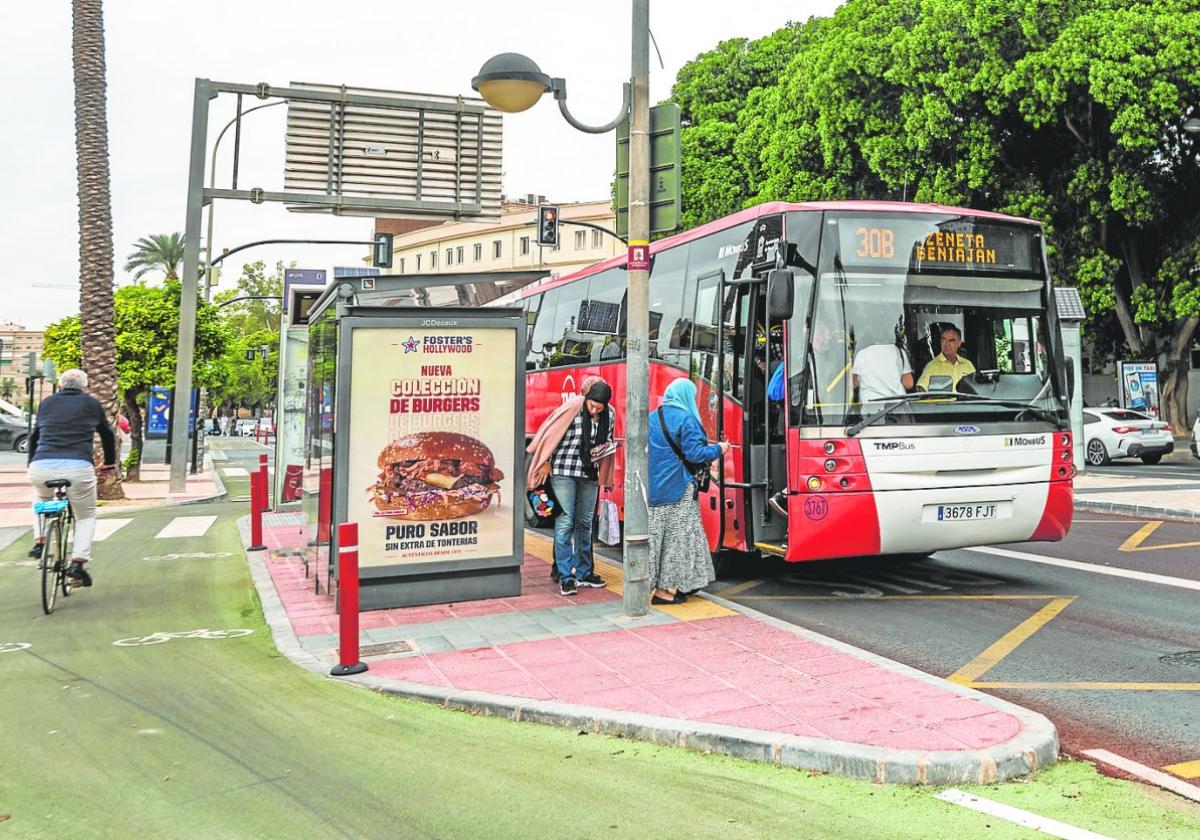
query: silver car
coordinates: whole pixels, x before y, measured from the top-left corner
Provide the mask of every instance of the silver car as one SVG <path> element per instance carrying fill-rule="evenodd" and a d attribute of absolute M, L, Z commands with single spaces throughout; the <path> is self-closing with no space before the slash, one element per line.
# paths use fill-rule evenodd
<path fill-rule="evenodd" d="M 1139 412 L 1126 409 L 1101 407 L 1089 407 L 1083 409 L 1085 452 L 1087 463 L 1093 466 L 1102 466 L 1114 459 L 1125 458 L 1139 458 L 1146 464 L 1158 464 L 1163 456 L 1174 451 L 1174 439 L 1172 427 L 1166 423 Z"/>

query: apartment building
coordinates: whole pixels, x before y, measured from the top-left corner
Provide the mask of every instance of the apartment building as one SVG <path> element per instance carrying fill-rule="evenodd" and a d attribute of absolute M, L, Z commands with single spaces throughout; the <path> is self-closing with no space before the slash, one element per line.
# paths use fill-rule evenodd
<path fill-rule="evenodd" d="M 22 325 L 0 320 L 0 378 L 19 378 L 25 375 L 27 357 L 30 352 L 37 353 L 37 366 L 40 371 L 44 336 L 44 330 L 28 330 Z"/>
<path fill-rule="evenodd" d="M 375 219 L 375 232 L 394 233 L 392 274 L 425 274 L 547 269 L 555 278 L 624 252 L 623 244 L 615 236 L 600 230 L 571 224 L 582 222 L 611 230 L 615 229 L 615 217 L 609 200 L 560 204 L 560 232 L 558 248 L 544 248 L 536 243 L 537 206 L 545 201 L 543 196 L 527 195 L 518 200 L 503 202 L 499 222 L 444 222 L 415 228 L 412 220 Z"/>

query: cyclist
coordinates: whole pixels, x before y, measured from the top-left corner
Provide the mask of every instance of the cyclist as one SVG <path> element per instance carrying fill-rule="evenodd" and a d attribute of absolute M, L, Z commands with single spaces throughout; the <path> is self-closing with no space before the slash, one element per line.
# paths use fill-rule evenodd
<path fill-rule="evenodd" d="M 58 392 L 44 400 L 39 406 L 36 424 L 30 439 L 28 477 L 34 490 L 34 502 L 52 499 L 53 491 L 44 482 L 55 479 L 65 479 L 71 482 L 67 492 L 76 522 L 72 559 L 65 575 L 79 585 L 92 586 L 92 578 L 84 566 L 91 558 L 91 546 L 96 528 L 97 480 L 111 474 L 116 460 L 115 435 L 109 426 L 101 402 L 84 392 L 89 379 L 83 370 L 71 369 L 60 374 Z M 93 465 L 94 436 L 99 433 L 104 454 L 104 465 L 98 472 Z M 40 557 L 44 537 L 38 536 L 29 556 Z M 35 512 L 35 532 L 38 518 Z"/>

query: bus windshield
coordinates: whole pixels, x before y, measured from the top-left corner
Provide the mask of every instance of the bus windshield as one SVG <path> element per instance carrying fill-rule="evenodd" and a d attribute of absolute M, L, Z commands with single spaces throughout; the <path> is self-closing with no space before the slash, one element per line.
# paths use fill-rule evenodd
<path fill-rule="evenodd" d="M 791 348 L 792 368 L 804 356 L 804 394 L 792 392 L 792 403 L 804 402 L 799 416 L 805 425 L 853 425 L 886 411 L 885 424 L 957 424 L 967 422 L 1055 422 L 1064 415 L 1056 324 L 1050 323 L 1045 304 L 1045 281 L 1036 227 L 944 218 L 869 219 L 842 217 L 828 222 L 806 345 Z"/>

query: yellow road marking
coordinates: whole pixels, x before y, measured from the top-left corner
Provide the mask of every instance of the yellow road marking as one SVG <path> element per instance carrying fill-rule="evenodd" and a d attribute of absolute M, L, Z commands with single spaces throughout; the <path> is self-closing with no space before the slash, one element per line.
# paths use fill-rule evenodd
<path fill-rule="evenodd" d="M 1048 601 L 1062 597 L 1057 595 L 1038 594 L 1020 595 L 981 595 L 964 594 L 956 595 L 933 594 L 929 595 L 899 595 L 874 597 L 827 595 L 781 595 L 777 596 L 755 595 L 744 596 L 739 600 L 780 601 L 802 601 L 825 600 L 866 602 L 895 601 L 899 600 L 912 601 L 937 600 L 1041 600 Z M 728 597 L 731 590 L 726 590 L 719 593 L 722 597 Z M 762 581 L 755 581 L 755 586 Z"/>
<path fill-rule="evenodd" d="M 1200 545 L 1200 541 L 1195 541 L 1144 546 L 1141 544 L 1147 539 L 1162 525 L 1164 521 L 1149 521 L 1136 532 L 1126 539 L 1118 550 L 1122 552 L 1151 551 L 1165 549 L 1196 547 Z"/>
<path fill-rule="evenodd" d="M 750 580 L 721 591 L 717 594 L 724 598 L 730 598 L 760 585 L 763 581 L 760 579 L 756 580 Z"/>
<path fill-rule="evenodd" d="M 1196 778 L 1200 778 L 1200 760 L 1197 760 L 1165 766 L 1162 769 L 1179 777 L 1189 779 Z"/>
<path fill-rule="evenodd" d="M 957 684 L 972 688 L 983 689 L 1041 689 L 1118 690 L 1141 691 L 1200 691 L 1200 683 L 1149 683 L 1127 682 L 1090 682 L 1084 681 L 1062 682 L 1006 682 L 974 681 L 966 682 L 954 680 Z"/>
<path fill-rule="evenodd" d="M 990 646 L 973 660 L 948 677 L 948 681 L 960 684 L 972 683 L 993 667 L 1044 626 L 1075 600 L 1075 596 L 1063 598 L 1056 598 Z"/>
<path fill-rule="evenodd" d="M 652 609 L 657 609 L 683 621 L 694 621 L 704 619 L 736 615 L 735 611 L 702 598 L 694 597 L 681 605 L 652 605 Z M 597 556 L 595 560 L 595 571 L 606 583 L 609 590 L 623 597 L 623 570 L 621 566 L 609 562 Z M 525 547 L 526 552 L 548 563 L 553 563 L 553 541 L 543 536 L 526 534 Z"/>

